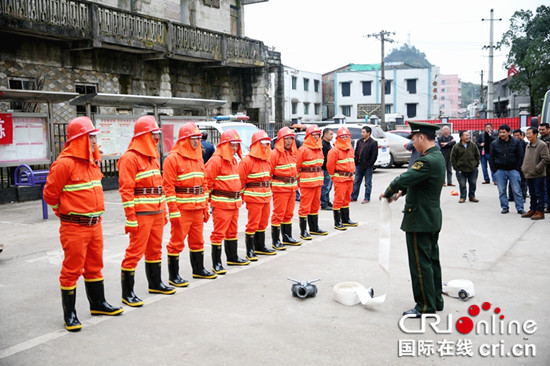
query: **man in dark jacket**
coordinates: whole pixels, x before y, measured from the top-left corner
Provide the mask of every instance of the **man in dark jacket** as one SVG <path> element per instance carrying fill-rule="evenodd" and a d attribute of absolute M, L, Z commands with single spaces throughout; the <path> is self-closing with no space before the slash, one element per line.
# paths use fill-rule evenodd
<path fill-rule="evenodd" d="M 322 147 L 324 158 L 324 162 L 322 168 L 324 176 L 323 185 L 321 191 L 321 210 L 332 210 L 332 204 L 330 201 L 330 191 L 332 188 L 332 181 L 327 169 L 326 165 L 327 161 L 327 157 L 329 150 L 333 147 L 331 142 L 334 134 L 334 131 L 330 128 L 326 128 L 323 130 L 322 141 Z"/>
<path fill-rule="evenodd" d="M 447 186 L 456 186 L 452 182 L 452 168 L 450 160 L 451 151 L 456 142 L 453 137 L 450 133 L 450 129 L 447 125 L 442 128 L 442 134 L 437 139 L 437 144 L 440 148 L 446 163 L 447 179 Z"/>
<path fill-rule="evenodd" d="M 207 131 L 202 133 L 202 138 L 201 145 L 204 164 L 208 161 L 215 151 L 214 145 L 211 143 L 207 141 L 208 135 Z"/>
<path fill-rule="evenodd" d="M 480 157 L 479 148 L 470 141 L 471 137 L 469 131 L 461 131 L 459 135 L 460 137 L 460 143 L 455 144 L 451 152 L 451 163 L 456 172 L 460 193 L 459 203 L 464 203 L 466 199 L 467 188 L 466 187 L 466 182 L 468 182 L 469 189 L 468 196 L 470 202 L 479 202 L 475 195 L 476 187 L 476 183 L 478 175 L 478 168 L 480 161 Z"/>
<path fill-rule="evenodd" d="M 363 177 L 365 180 L 365 194 L 362 203 L 369 203 L 370 201 L 372 188 L 372 177 L 374 165 L 378 156 L 378 142 L 371 137 L 372 129 L 368 126 L 364 126 L 361 131 L 362 139 L 357 140 L 355 148 L 355 163 L 356 167 L 353 191 L 351 195 L 351 201 L 356 201 L 359 195 L 360 187 Z"/>
<path fill-rule="evenodd" d="M 500 126 L 498 132 L 499 138 L 492 142 L 490 152 L 490 159 L 489 161 L 492 173 L 498 187 L 500 204 L 502 209 L 501 213 L 506 215 L 509 211 L 509 206 L 506 192 L 507 182 L 510 181 L 512 187 L 515 204 L 518 214 L 524 214 L 524 202 L 521 190 L 521 178 L 519 173 L 524 157 L 524 153 L 520 141 L 510 135 L 510 127 L 505 124 Z"/>
<path fill-rule="evenodd" d="M 513 131 L 513 136 L 520 141 L 520 143 L 525 155 L 526 148 L 528 143 L 525 139 L 525 135 L 521 129 L 517 129 Z M 519 174 L 520 172 L 521 183 L 520 185 L 524 201 L 524 203 L 527 197 L 527 182 L 524 175 L 520 169 Z M 509 182 L 507 191 L 508 193 L 508 198 L 509 202 L 513 201 L 513 191 Z"/>
<path fill-rule="evenodd" d="M 476 143 L 480 151 L 481 157 L 481 165 L 484 178 L 483 184 L 490 184 L 489 171 L 487 167 L 490 157 L 490 148 L 491 144 L 494 140 L 498 138 L 497 133 L 493 131 L 493 127 L 491 123 L 486 123 L 484 132 L 479 134 Z M 494 177 L 493 176 L 493 181 L 496 184 Z M 492 171 L 491 174 L 492 177 Z"/>

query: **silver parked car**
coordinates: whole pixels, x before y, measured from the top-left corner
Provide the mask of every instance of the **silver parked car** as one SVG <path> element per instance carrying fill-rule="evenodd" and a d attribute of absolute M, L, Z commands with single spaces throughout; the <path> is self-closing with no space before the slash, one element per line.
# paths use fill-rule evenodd
<path fill-rule="evenodd" d="M 399 135 L 391 132 L 386 132 L 386 138 L 389 144 L 390 148 L 390 162 L 382 167 L 387 168 L 392 166 L 399 167 L 403 166 L 404 164 L 408 164 L 411 156 L 411 152 L 404 147 L 409 143 L 410 140 Z"/>

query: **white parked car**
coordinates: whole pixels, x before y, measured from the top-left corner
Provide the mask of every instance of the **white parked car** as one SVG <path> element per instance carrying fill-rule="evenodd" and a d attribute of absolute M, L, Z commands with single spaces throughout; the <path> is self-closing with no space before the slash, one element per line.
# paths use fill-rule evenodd
<path fill-rule="evenodd" d="M 354 148 L 357 140 L 362 138 L 361 133 L 363 126 L 368 126 L 372 129 L 371 137 L 377 141 L 378 145 L 378 155 L 377 160 L 375 163 L 375 167 L 389 166 L 391 160 L 390 149 L 389 143 L 388 143 L 385 132 L 379 126 L 371 124 L 363 124 L 347 123 L 345 124 L 330 124 L 319 128 L 323 129 L 326 127 L 333 129 L 335 133 L 340 127 L 344 126 L 348 128 L 351 134 L 352 144 Z"/>
<path fill-rule="evenodd" d="M 202 121 L 196 123 L 201 132 L 206 132 L 208 136 L 207 140 L 215 145 L 217 145 L 223 132 L 231 129 L 235 129 L 239 135 L 242 141 L 241 146 L 243 155 L 247 155 L 250 149 L 252 135 L 259 130 L 258 127 L 250 123 L 234 121 L 229 122 L 223 121 Z"/>

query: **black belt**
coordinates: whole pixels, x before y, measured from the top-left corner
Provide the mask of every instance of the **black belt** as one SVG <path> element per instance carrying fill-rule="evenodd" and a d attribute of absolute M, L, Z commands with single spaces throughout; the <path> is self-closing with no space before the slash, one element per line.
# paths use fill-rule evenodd
<path fill-rule="evenodd" d="M 291 177 L 282 176 L 278 176 L 274 175 L 272 178 L 275 180 L 281 181 L 285 183 L 293 183 L 297 182 L 297 178 L 293 176 Z"/>
<path fill-rule="evenodd" d="M 339 170 L 335 170 L 335 174 L 336 173 L 344 177 L 352 177 L 354 176 L 354 172 L 345 171 Z"/>
<path fill-rule="evenodd" d="M 204 193 L 204 189 L 203 186 L 186 187 L 182 187 L 176 186 L 175 189 L 176 193 L 183 193 L 196 195 L 200 195 Z"/>
<path fill-rule="evenodd" d="M 301 172 L 320 172 L 322 171 L 322 167 L 318 166 L 314 167 L 303 167 L 301 168 Z"/>
<path fill-rule="evenodd" d="M 87 216 L 71 214 L 71 215 L 60 214 L 60 220 L 66 222 L 75 223 L 84 226 L 92 226 L 97 224 L 100 220 L 101 216 Z"/>
<path fill-rule="evenodd" d="M 270 181 L 268 180 L 265 181 L 255 182 L 246 183 L 245 186 L 246 188 L 253 187 L 270 187 Z"/>
<path fill-rule="evenodd" d="M 235 191 L 231 191 L 219 190 L 216 189 L 212 190 L 212 195 L 222 196 L 225 197 L 236 199 L 240 197 L 240 191 L 234 192 Z"/>
<path fill-rule="evenodd" d="M 134 188 L 134 194 L 137 195 L 163 195 L 164 191 L 162 186 L 157 186 L 159 187 L 144 187 Z"/>

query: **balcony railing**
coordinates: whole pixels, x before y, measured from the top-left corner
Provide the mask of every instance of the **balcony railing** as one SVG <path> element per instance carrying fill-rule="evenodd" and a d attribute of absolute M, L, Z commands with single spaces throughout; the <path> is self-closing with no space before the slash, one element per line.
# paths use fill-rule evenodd
<path fill-rule="evenodd" d="M 267 50 L 261 41 L 219 33 L 161 19 L 138 14 L 81 0 L 0 0 L 0 27 L 21 32 L 47 36 L 51 38 L 92 41 L 95 47 L 104 47 L 115 46 L 119 49 L 130 48 L 148 52 L 161 52 L 167 57 L 172 57 L 203 62 L 219 62 L 226 65 L 245 66 L 262 66 L 267 63 Z"/>

